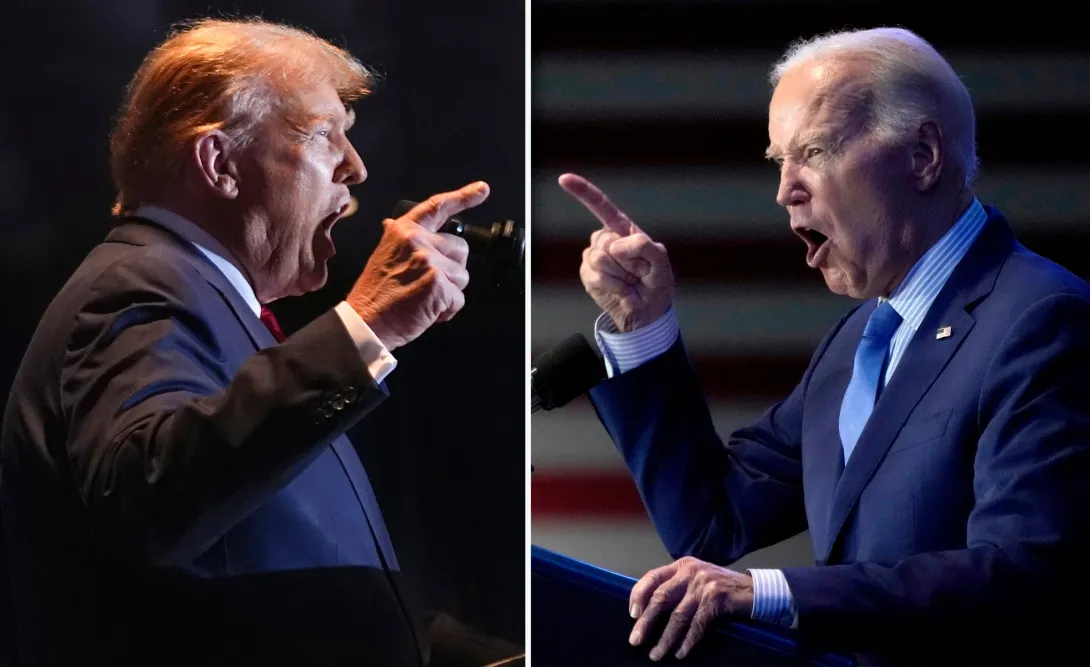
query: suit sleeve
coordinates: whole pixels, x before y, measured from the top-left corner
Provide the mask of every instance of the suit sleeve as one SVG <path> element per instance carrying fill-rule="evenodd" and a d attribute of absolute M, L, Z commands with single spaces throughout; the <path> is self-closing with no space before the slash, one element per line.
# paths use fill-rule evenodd
<path fill-rule="evenodd" d="M 692 556 L 712 562 L 728 564 L 757 549 L 776 543 L 806 530 L 802 483 L 801 452 L 802 399 L 814 367 L 847 315 L 820 344 L 799 384 L 786 399 L 774 405 L 754 424 L 733 433 L 725 446 L 717 433 L 696 374 L 680 338 L 666 353 L 602 383 L 589 393 L 598 416 L 621 453 L 659 535 L 672 557 Z M 746 377 L 733 380 L 745 384 Z"/>
<path fill-rule="evenodd" d="M 322 449 L 381 401 L 386 391 L 371 378 L 351 337 L 334 310 L 323 315 L 279 345 L 256 353 L 232 373 L 207 309 L 221 298 L 193 271 L 136 257 L 116 264 L 94 282 L 91 299 L 76 316 L 63 363 L 61 401 L 68 423 L 67 455 L 87 513 L 93 541 L 108 553 L 153 564 L 181 563 L 201 553 L 311 462 Z"/>
<path fill-rule="evenodd" d="M 1046 298 L 1025 312 L 1014 324 L 987 371 L 979 404 L 980 435 L 974 461 L 975 504 L 968 521 L 966 549 L 915 555 L 895 563 L 863 562 L 814 568 L 795 568 L 784 570 L 799 611 L 798 629 L 805 641 L 839 650 L 878 651 L 899 649 L 908 638 L 956 637 L 964 644 L 969 637 L 989 644 L 1011 629 L 1021 633 L 1054 632 L 1068 620 L 1080 618 L 1088 592 L 1085 561 L 1090 534 L 1086 513 L 1090 498 L 1090 304 L 1082 297 L 1065 295 Z M 1047 647 L 1050 641 L 1042 634 L 1039 647 Z"/>

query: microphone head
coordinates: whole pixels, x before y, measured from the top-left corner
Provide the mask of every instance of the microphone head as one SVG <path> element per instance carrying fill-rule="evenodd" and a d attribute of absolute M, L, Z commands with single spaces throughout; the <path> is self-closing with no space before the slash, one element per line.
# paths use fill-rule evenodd
<path fill-rule="evenodd" d="M 395 218 L 399 218 L 409 212 L 417 203 L 409 200 L 399 200 L 395 205 L 392 212 L 391 217 Z"/>
<path fill-rule="evenodd" d="M 581 394 L 585 393 L 606 378 L 605 366 L 601 358 L 582 334 L 573 334 L 538 358 L 531 373 L 531 388 L 541 409 L 548 410 L 563 406 Z"/>
<path fill-rule="evenodd" d="M 466 223 L 457 217 L 450 217 L 438 231 L 465 239 L 472 255 L 484 261 L 494 282 L 516 288 L 520 296 L 523 290 L 524 276 L 525 231 L 510 220 L 494 223 L 489 227 L 478 226 Z M 392 217 L 397 218 L 409 212 L 417 203 L 410 200 L 399 200 L 393 209 Z"/>

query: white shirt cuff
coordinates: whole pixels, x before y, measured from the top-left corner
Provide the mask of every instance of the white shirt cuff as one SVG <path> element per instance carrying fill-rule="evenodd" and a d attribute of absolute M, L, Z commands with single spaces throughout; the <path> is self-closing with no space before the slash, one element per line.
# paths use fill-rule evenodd
<path fill-rule="evenodd" d="M 364 362 L 376 383 L 381 383 L 397 365 L 397 361 L 385 346 L 362 319 L 359 315 L 345 300 L 334 307 L 356 345 Z"/>
<path fill-rule="evenodd" d="M 596 321 L 594 331 L 595 340 L 604 357 L 608 377 L 629 371 L 666 352 L 676 341 L 680 332 L 680 327 L 672 304 L 667 311 L 655 322 L 631 332 L 623 333 L 618 331 L 612 319 L 604 312 Z"/>
<path fill-rule="evenodd" d="M 796 629 L 798 624 L 797 611 L 786 578 L 781 570 L 775 569 L 750 569 L 745 572 L 753 578 L 754 592 L 753 608 L 751 614 L 752 619 L 767 623 L 774 624 Z"/>

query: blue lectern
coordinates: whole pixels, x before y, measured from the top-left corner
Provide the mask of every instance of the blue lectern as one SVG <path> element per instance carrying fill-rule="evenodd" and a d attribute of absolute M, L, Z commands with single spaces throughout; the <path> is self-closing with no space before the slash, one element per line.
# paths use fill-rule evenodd
<path fill-rule="evenodd" d="M 848 667 L 854 664 L 852 659 L 842 655 L 809 653 L 796 646 L 789 631 L 752 623 L 722 621 L 713 628 L 684 660 L 678 661 L 671 654 L 657 663 L 647 657 L 654 642 L 649 638 L 641 647 L 632 647 L 627 642 L 633 623 L 627 611 L 629 594 L 636 580 L 561 555 L 537 546 L 532 546 L 530 659 L 534 667 L 572 667 L 579 666 L 614 667 L 663 664 L 749 666 L 817 665 L 827 667 Z"/>

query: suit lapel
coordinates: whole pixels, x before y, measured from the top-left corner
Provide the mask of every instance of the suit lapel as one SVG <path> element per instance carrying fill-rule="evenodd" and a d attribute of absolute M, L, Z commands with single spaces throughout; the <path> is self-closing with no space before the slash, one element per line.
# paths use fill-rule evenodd
<path fill-rule="evenodd" d="M 159 244 L 169 244 L 180 250 L 198 272 L 224 299 L 246 331 L 254 346 L 258 350 L 276 345 L 276 340 L 239 293 L 218 268 L 214 265 L 195 247 L 171 231 L 144 219 L 130 218 L 109 232 L 107 242 L 119 242 L 134 245 L 149 246 Z"/>
<path fill-rule="evenodd" d="M 989 221 L 951 276 L 931 307 L 905 352 L 892 378 L 881 394 L 850 458 L 845 465 L 833 495 L 824 553 L 817 554 L 820 560 L 827 560 L 860 496 L 914 409 L 965 340 L 975 323 L 971 313 L 973 307 L 991 292 L 1000 267 L 1013 248 L 1014 237 L 1007 223 L 995 209 L 988 207 Z M 951 327 L 950 335 L 940 338 L 936 334 L 939 327 Z"/>
<path fill-rule="evenodd" d="M 260 350 L 278 344 L 270 331 L 253 312 L 250 307 L 234 287 L 217 268 L 201 256 L 198 261 L 194 261 L 194 266 L 198 271 L 221 295 L 231 308 L 247 332 L 256 349 Z"/>
<path fill-rule="evenodd" d="M 876 305 L 876 300 L 863 304 L 850 316 L 829 346 L 824 357 L 833 363 L 821 363 L 812 376 L 808 388 L 802 428 L 808 437 L 803 456 L 804 474 L 807 481 L 805 492 L 807 513 L 814 553 L 819 564 L 823 564 L 829 551 L 833 536 L 829 534 L 833 499 L 838 484 L 844 470 L 843 450 L 839 436 L 838 418 L 845 391 L 851 376 L 853 354 L 867 322 Z"/>

